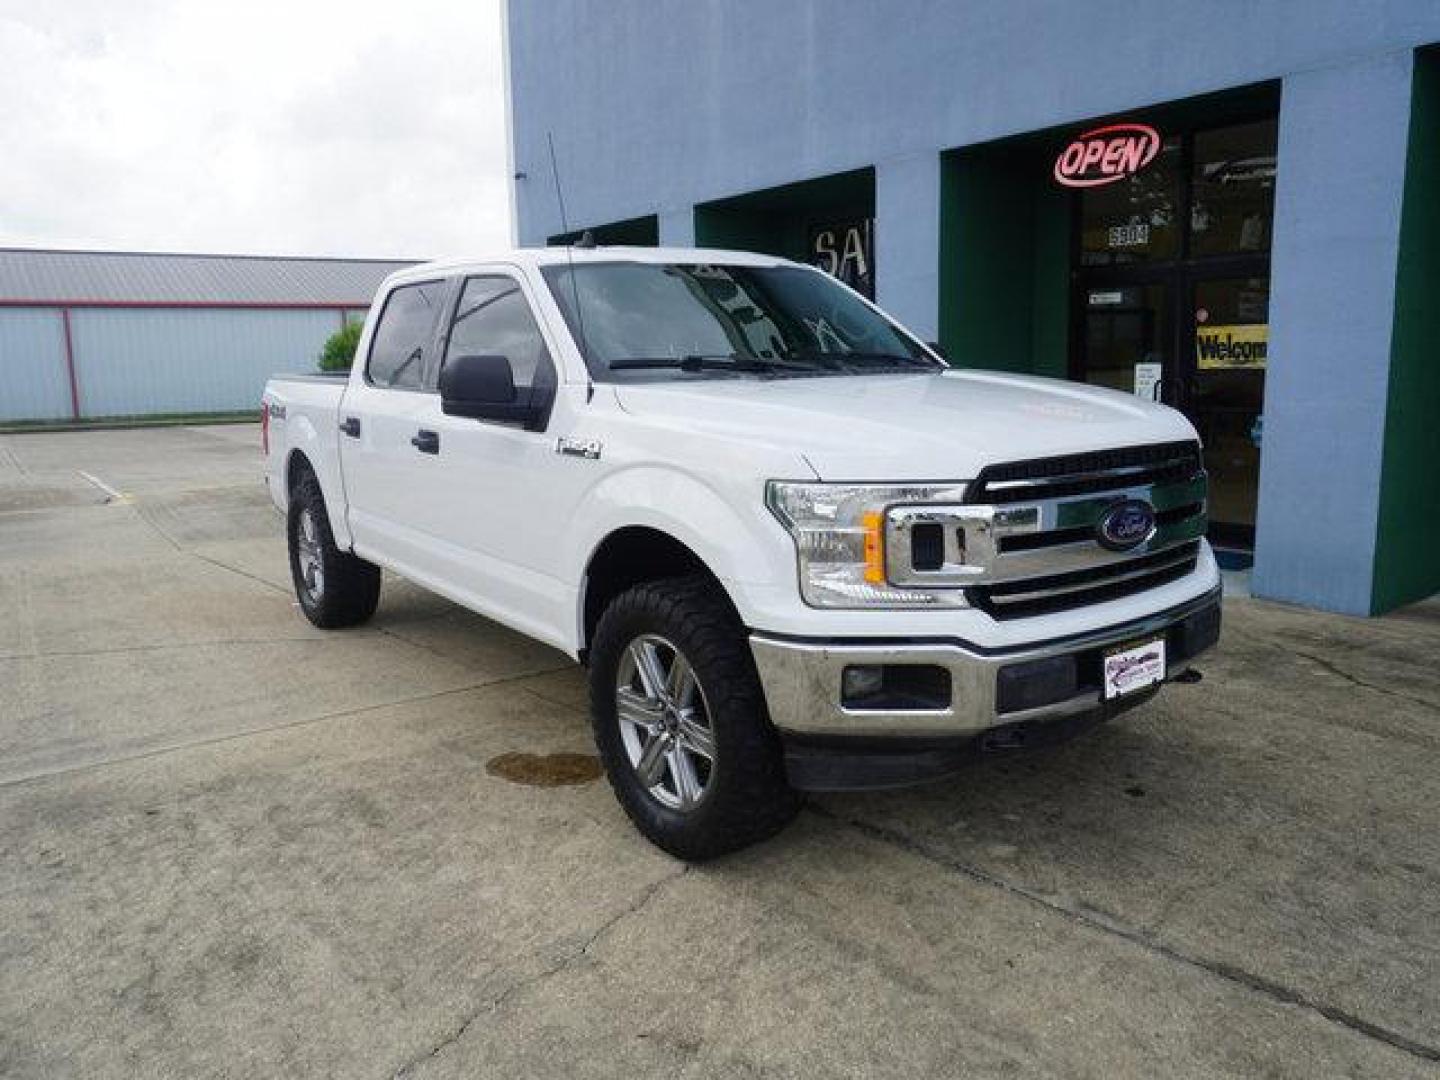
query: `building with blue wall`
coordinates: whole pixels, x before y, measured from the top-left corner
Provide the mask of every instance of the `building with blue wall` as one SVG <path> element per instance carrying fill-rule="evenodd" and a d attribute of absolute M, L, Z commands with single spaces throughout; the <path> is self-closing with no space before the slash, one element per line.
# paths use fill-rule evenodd
<path fill-rule="evenodd" d="M 510 0 L 507 27 L 517 233 L 522 243 L 550 243 L 588 227 L 600 242 L 744 247 L 818 262 L 870 294 L 917 333 L 941 342 L 954 363 L 1078 379 L 1157 397 L 1186 411 L 1206 441 L 1213 541 L 1242 560 L 1253 550 L 1256 594 L 1350 613 L 1378 613 L 1440 591 L 1440 156 L 1440 5 L 1431 0 L 1165 0 L 1159 3 L 948 0 L 704 0 L 676 5 L 630 0 Z M 548 152 L 552 138 L 569 217 L 562 223 Z"/>

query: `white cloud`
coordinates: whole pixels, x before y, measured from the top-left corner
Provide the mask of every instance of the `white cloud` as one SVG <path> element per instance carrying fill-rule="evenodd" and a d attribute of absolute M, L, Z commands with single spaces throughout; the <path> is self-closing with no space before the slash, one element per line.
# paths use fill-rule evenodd
<path fill-rule="evenodd" d="M 249 0 L 241 5 L 208 0 L 0 0 L 0 245 L 425 257 L 504 245 L 510 236 L 499 0 Z"/>

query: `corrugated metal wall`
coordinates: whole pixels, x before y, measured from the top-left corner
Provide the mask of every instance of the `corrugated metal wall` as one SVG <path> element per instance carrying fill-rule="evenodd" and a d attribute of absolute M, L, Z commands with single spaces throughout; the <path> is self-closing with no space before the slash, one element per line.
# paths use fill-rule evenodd
<path fill-rule="evenodd" d="M 0 311 L 0 421 L 67 418 L 71 416 L 71 401 L 65 357 L 62 316 L 60 310 L 41 308 L 8 308 Z"/>
<path fill-rule="evenodd" d="M 196 412 L 246 411 L 256 409 L 265 380 L 273 372 L 314 372 L 324 341 L 342 325 L 339 309 L 76 308 L 70 308 L 72 343 L 81 418 Z M 61 309 L 0 307 L 0 421 L 71 418 L 72 412 Z M 364 309 L 349 309 L 346 317 L 364 319 Z"/>
<path fill-rule="evenodd" d="M 72 309 L 71 318 L 74 355 L 82 416 L 103 416 L 256 409 L 267 377 L 274 372 L 313 372 L 324 341 L 340 327 L 339 312 L 328 310 L 124 309 Z"/>

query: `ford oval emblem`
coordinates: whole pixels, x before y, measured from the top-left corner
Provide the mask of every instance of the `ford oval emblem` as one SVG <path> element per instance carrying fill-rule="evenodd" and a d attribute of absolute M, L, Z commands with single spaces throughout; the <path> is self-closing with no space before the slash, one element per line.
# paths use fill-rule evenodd
<path fill-rule="evenodd" d="M 1117 552 L 1131 550 L 1148 540 L 1152 535 L 1156 526 L 1155 512 L 1149 504 L 1141 500 L 1126 500 L 1114 504 L 1105 511 L 1096 526 L 1097 542 L 1106 549 Z"/>

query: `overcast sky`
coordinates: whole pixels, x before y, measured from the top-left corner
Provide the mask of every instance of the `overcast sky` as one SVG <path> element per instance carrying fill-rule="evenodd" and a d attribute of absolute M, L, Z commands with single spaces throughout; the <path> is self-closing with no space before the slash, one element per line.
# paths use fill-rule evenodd
<path fill-rule="evenodd" d="M 24 0 L 0 0 L 0 246 L 98 247 L 145 250 L 428 257 L 506 244 L 510 236 L 499 0 Z"/>

